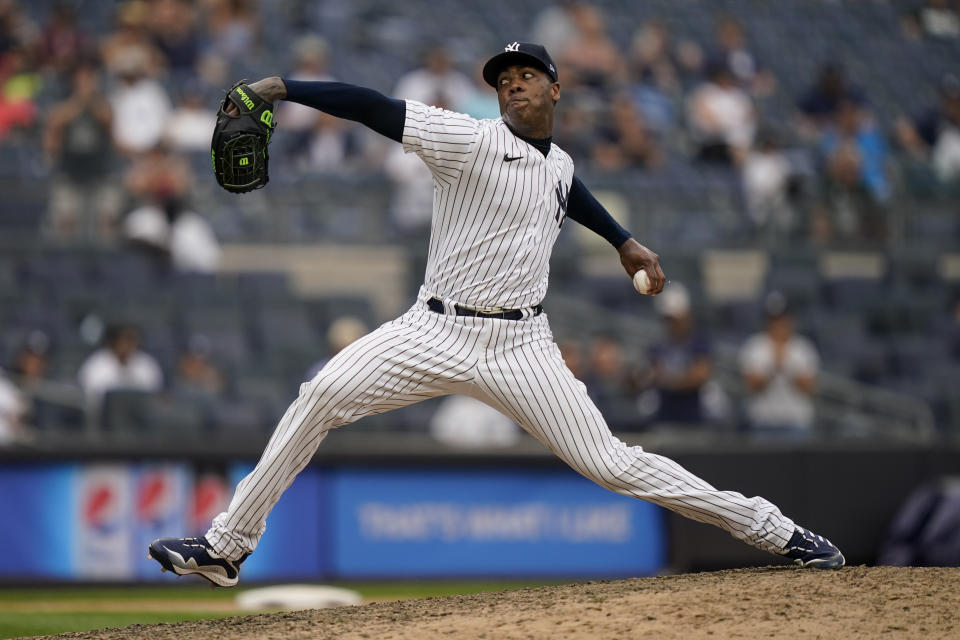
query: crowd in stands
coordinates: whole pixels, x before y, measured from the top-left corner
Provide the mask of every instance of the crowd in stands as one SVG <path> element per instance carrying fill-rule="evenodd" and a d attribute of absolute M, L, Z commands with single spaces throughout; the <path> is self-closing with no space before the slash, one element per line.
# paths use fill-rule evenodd
<path fill-rule="evenodd" d="M 563 1 L 555 4 L 533 3 L 528 23 L 499 35 L 544 43 L 559 65 L 562 94 L 554 137 L 588 176 L 641 175 L 655 179 L 689 171 L 731 175 L 742 192 L 743 216 L 750 234 L 763 243 L 777 238 L 824 244 L 846 240 L 881 247 L 892 239 L 890 212 L 899 194 L 940 197 L 960 191 L 960 66 L 939 75 L 935 99 L 921 109 L 893 112 L 875 97 L 883 87 L 864 83 L 841 53 L 817 59 L 818 71 L 789 83 L 741 15 L 701 4 L 695 9 L 709 15 L 709 34 L 686 32 L 675 22 L 648 16 L 632 25 L 611 24 L 608 4 Z M 123 0 L 85 17 L 85 3 L 0 0 L 0 151 L 33 145 L 42 150 L 42 166 L 16 166 L 4 170 L 32 175 L 45 194 L 42 214 L 34 221 L 38 243 L 131 251 L 176 274 L 216 274 L 222 252 L 216 226 L 196 195 L 209 161 L 209 141 L 221 92 L 239 77 L 275 72 L 296 79 L 368 83 L 347 60 L 366 54 L 361 36 L 350 52 L 335 52 L 322 22 L 344 20 L 338 3 L 289 2 L 271 16 L 272 3 L 237 0 Z M 623 428 L 738 422 L 737 411 L 712 379 L 712 347 L 708 328 L 694 319 L 689 292 L 676 283 L 656 302 L 664 332 L 641 361 L 628 363 L 620 336 L 606 335 L 561 344 L 568 365 L 586 384 L 612 425 Z M 279 128 L 271 149 L 274 173 L 312 180 L 382 176 L 392 187 L 382 221 L 393 237 L 421 236 L 429 224 L 432 179 L 418 159 L 355 125 L 291 103 L 278 105 Z M 147 327 L 111 323 L 85 342 L 91 352 L 72 374 L 91 406 L 100 409 L 108 389 L 121 387 L 223 398 L 238 391 L 229 367 L 217 361 L 223 349 L 208 334 L 183 331 L 172 353 L 151 355 Z M 742 420 L 760 431 L 803 435 L 813 424 L 811 395 L 820 362 L 813 343 L 795 334 L 787 301 L 774 297 L 765 301 L 768 329 L 744 342 L 740 360 L 746 397 Z M 387 87 L 371 69 L 371 82 L 386 93 L 488 118 L 499 116 L 495 95 L 479 76 L 480 64 L 501 42 L 470 43 L 477 59 L 467 58 L 457 39 L 440 34 L 402 35 L 407 27 L 398 19 L 394 30 L 379 25 L 383 53 L 397 40 L 417 48 L 405 70 Z M 0 377 L 0 441 L 25 438 L 24 425 L 38 417 L 23 392 L 36 380 L 50 377 L 50 338 L 27 327 L 3 352 L 8 376 Z M 882 35 L 898 42 L 943 45 L 960 52 L 960 5 L 946 0 L 893 3 L 898 19 L 895 32 Z M 327 318 L 333 331 L 326 355 L 359 325 Z M 952 355 L 960 361 L 960 305 L 950 330 Z M 510 428 L 491 427 L 509 442 Z M 803 48 L 801 40 L 781 43 L 784 48 Z M 269 34 L 282 21 L 281 38 Z"/>
<path fill-rule="evenodd" d="M 570 1 L 539 9 L 522 31 L 525 37 L 546 43 L 561 71 L 562 103 L 555 137 L 583 169 L 603 173 L 633 170 L 655 174 L 679 165 L 726 168 L 738 174 L 754 229 L 827 240 L 832 238 L 885 239 L 889 202 L 897 184 L 893 161 L 901 158 L 938 188 L 954 188 L 960 179 L 960 127 L 957 111 L 960 82 L 955 75 L 943 74 L 939 101 L 918 112 L 878 113 L 871 87 L 859 84 L 839 53 L 822 59 L 816 76 L 781 83 L 755 44 L 755 37 L 734 14 L 712 10 L 712 35 L 695 39 L 656 17 L 639 21 L 627 34 L 619 24 L 614 38 L 603 6 Z M 111 238 L 124 232 L 120 222 L 137 204 L 149 204 L 167 212 L 154 226 L 169 229 L 181 212 L 166 203 L 178 186 L 117 192 L 115 178 L 145 153 L 169 153 L 173 164 L 192 167 L 187 157 L 206 151 L 219 92 L 250 66 L 252 53 L 264 53 L 273 72 L 299 79 L 359 81 L 339 74 L 326 39 L 294 24 L 287 25 L 285 51 L 265 50 L 265 6 L 245 0 L 127 0 L 115 4 L 99 25 L 83 21 L 70 3 L 48 3 L 47 11 L 29 11 L 25 3 L 6 0 L 0 6 L 0 141 L 20 133 L 41 130 L 53 187 L 43 229 L 55 238 Z M 428 188 L 400 158 L 396 145 L 386 145 L 355 126 L 292 104 L 279 109 L 276 163 L 311 174 L 385 173 L 399 184 L 391 216 L 398 230 L 425 225 L 421 193 Z M 437 36 L 414 39 L 421 62 L 382 91 L 487 118 L 498 116 L 495 97 L 479 76 L 480 57 L 468 64 L 452 39 Z M 902 22 L 894 37 L 902 41 L 954 42 L 958 11 L 953 2 L 918 1 L 898 7 Z M 804 46 L 802 42 L 783 42 L 783 48 Z"/>

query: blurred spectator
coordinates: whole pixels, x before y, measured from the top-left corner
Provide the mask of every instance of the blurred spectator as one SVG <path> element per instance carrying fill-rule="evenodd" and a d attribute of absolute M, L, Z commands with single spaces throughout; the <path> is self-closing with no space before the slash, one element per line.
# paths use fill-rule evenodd
<path fill-rule="evenodd" d="M 326 41 L 318 36 L 308 35 L 297 39 L 293 44 L 294 62 L 293 70 L 286 76 L 291 79 L 301 81 L 331 81 L 335 79 L 328 72 L 329 58 L 329 46 Z M 302 154 L 308 145 L 309 135 L 317 126 L 322 113 L 316 109 L 288 101 L 282 101 L 277 106 L 277 119 L 283 126 L 278 132 L 295 132 L 299 135 L 289 136 L 290 153 L 297 153 L 298 149 Z"/>
<path fill-rule="evenodd" d="M 804 138 L 816 138 L 822 128 L 830 125 L 841 103 L 849 101 L 862 105 L 867 102 L 861 89 L 851 85 L 842 66 L 838 63 L 828 62 L 820 68 L 816 82 L 797 102 L 801 115 L 798 125 L 798 131 Z"/>
<path fill-rule="evenodd" d="M 393 186 L 390 208 L 391 221 L 395 230 L 403 235 L 419 235 L 427 232 L 432 212 L 433 190 L 433 178 L 429 170 L 415 154 L 405 154 L 401 146 L 393 145 L 387 152 L 384 169 Z M 449 53 L 445 47 L 435 44 L 424 51 L 424 67 L 410 72 L 401 77 L 393 91 L 396 98 L 413 100 L 446 109 L 453 109 L 474 92 L 473 86 L 468 77 L 454 69 Z"/>
<path fill-rule="evenodd" d="M 715 39 L 717 50 L 717 57 L 723 60 L 741 85 L 755 96 L 767 96 L 773 93 L 776 88 L 776 78 L 770 71 L 761 67 L 754 53 L 750 50 L 743 26 L 731 16 L 727 15 L 721 18 L 717 23 L 715 31 Z"/>
<path fill-rule="evenodd" d="M 445 109 L 451 109 L 472 92 L 472 85 L 468 77 L 455 69 L 448 50 L 444 46 L 434 45 L 426 49 L 423 56 L 424 67 L 409 72 L 399 79 L 394 90 L 395 97 L 402 99 L 413 100 Z"/>
<path fill-rule="evenodd" d="M 571 157 L 576 164 L 590 160 L 595 139 L 594 124 L 594 116 L 595 110 L 590 107 L 590 100 L 585 100 L 582 95 L 573 93 L 563 95 L 563 108 L 557 110 L 555 124 L 554 137 L 562 147 Z"/>
<path fill-rule="evenodd" d="M 680 94 L 687 79 L 700 73 L 703 65 L 703 51 L 694 41 L 683 40 L 675 44 L 672 40 L 667 25 L 659 20 L 649 20 L 641 25 L 635 32 L 632 38 L 629 53 L 629 59 L 633 77 L 646 83 L 669 96 L 675 96 Z"/>
<path fill-rule="evenodd" d="M 626 66 L 624 58 L 607 33 L 603 14 L 599 8 L 584 3 L 573 6 L 572 15 L 576 30 L 573 38 L 564 48 L 562 57 L 554 55 L 564 76 L 563 82 L 569 88 L 588 87 L 606 93 L 626 81 Z"/>
<path fill-rule="evenodd" d="M 815 348 L 807 338 L 795 335 L 793 321 L 783 296 L 776 291 L 766 297 L 767 330 L 749 338 L 740 350 L 740 368 L 748 392 L 746 411 L 750 428 L 754 433 L 762 435 L 808 436 L 813 428 L 814 408 L 812 397 L 819 365 L 819 357 Z"/>
<path fill-rule="evenodd" d="M 30 127 L 36 119 L 37 113 L 35 98 L 42 84 L 41 79 L 26 47 L 20 47 L 11 50 L 0 56 L 0 142 L 13 131 Z"/>
<path fill-rule="evenodd" d="M 46 333 L 40 330 L 32 330 L 24 338 L 12 358 L 9 371 L 24 394 L 25 410 L 23 421 L 33 427 L 42 428 L 53 425 L 57 427 L 82 425 L 84 416 L 79 407 L 65 406 L 63 402 L 63 388 L 51 399 L 48 394 L 50 379 L 48 378 L 50 341 Z M 71 392 L 67 392 L 71 399 L 75 397 L 72 391 L 78 391 L 71 386 Z"/>
<path fill-rule="evenodd" d="M 211 93 L 222 92 L 236 81 L 237 77 L 231 69 L 229 61 L 213 50 L 205 49 L 201 54 L 198 62 L 195 68 L 196 76 L 207 92 Z"/>
<path fill-rule="evenodd" d="M 48 366 L 49 337 L 43 331 L 37 330 L 32 330 L 27 335 L 15 353 L 9 369 L 10 373 L 17 377 L 18 382 L 24 389 L 30 389 L 34 387 L 46 378 Z"/>
<path fill-rule="evenodd" d="M 929 162 L 937 178 L 942 182 L 952 182 L 960 179 L 960 80 L 951 73 L 942 79 L 940 86 L 940 100 L 938 106 L 927 110 L 912 122 L 902 118 L 896 124 L 897 137 L 901 146 L 915 158 L 924 162 Z"/>
<path fill-rule="evenodd" d="M 72 73 L 72 93 L 66 100 L 51 109 L 44 134 L 44 149 L 53 167 L 54 175 L 50 190 L 49 219 L 47 226 L 52 236 L 59 239 L 80 240 L 109 240 L 115 236 L 121 195 L 111 174 L 113 155 L 111 132 L 113 117 L 112 109 L 100 90 L 98 70 L 92 63 L 81 61 Z"/>
<path fill-rule="evenodd" d="M 209 338 L 201 334 L 191 335 L 186 349 L 178 358 L 174 387 L 176 391 L 211 396 L 216 396 L 222 393 L 225 387 L 224 377 L 217 365 L 212 359 L 212 345 Z"/>
<path fill-rule="evenodd" d="M 156 360 L 149 354 L 140 350 L 140 334 L 133 326 L 121 324 L 109 327 L 105 333 L 104 346 L 90 355 L 81 366 L 78 373 L 78 380 L 91 406 L 99 406 L 105 392 L 115 389 L 137 389 L 151 391 L 159 391 L 163 384 L 162 372 Z"/>
<path fill-rule="evenodd" d="M 820 146 L 825 166 L 830 199 L 836 212 L 836 228 L 846 235 L 856 233 L 865 238 L 884 238 L 886 233 L 884 213 L 879 206 L 887 201 L 891 194 L 891 188 L 887 175 L 887 160 L 886 143 L 871 117 L 860 105 L 850 100 L 844 100 L 838 106 L 834 124 L 825 131 Z"/>
<path fill-rule="evenodd" d="M 137 246 L 158 257 L 167 258 L 174 269 L 181 272 L 214 273 L 218 270 L 221 251 L 219 243 L 211 226 L 202 216 L 188 209 L 183 201 L 171 199 L 162 207 L 150 204 L 139 207 L 128 214 L 124 222 L 124 236 Z"/>
<path fill-rule="evenodd" d="M 255 53 L 259 34 L 258 19 L 255 9 L 248 0 L 207 0 L 207 24 L 213 50 L 228 60 L 250 59 L 251 54 Z"/>
<path fill-rule="evenodd" d="M 558 347 L 565 364 L 570 371 L 578 380 L 582 380 L 586 374 L 586 364 L 584 361 L 583 346 L 578 340 L 572 339 L 565 339 L 557 342 Z"/>
<path fill-rule="evenodd" d="M 119 83 L 110 94 L 110 102 L 114 112 L 113 129 L 114 141 L 123 152 L 133 154 L 147 151 L 154 148 L 161 140 L 167 125 L 167 119 L 170 113 L 170 101 L 165 89 L 148 71 L 148 62 L 145 51 L 138 49 L 131 49 L 124 57 L 114 62 L 114 69 L 119 76 Z"/>
<path fill-rule="evenodd" d="M 66 2 L 59 2 L 53 9 L 44 27 L 41 35 L 42 55 L 44 63 L 55 71 L 61 73 L 69 71 L 84 54 L 87 46 L 87 39 L 77 24 L 75 9 Z"/>
<path fill-rule="evenodd" d="M 153 42 L 162 54 L 167 65 L 171 71 L 184 75 L 192 72 L 199 58 L 201 43 L 197 27 L 197 12 L 190 2 L 183 0 L 152 0 L 150 7 L 150 15 L 147 25 Z"/>
<path fill-rule="evenodd" d="M 662 164 L 664 155 L 655 136 L 648 130 L 643 115 L 637 111 L 629 98 L 621 95 L 613 99 L 609 116 L 599 128 L 597 135 L 598 139 L 593 148 L 592 157 L 597 167 L 609 171 L 615 171 L 632 168 L 652 169 Z"/>
<path fill-rule="evenodd" d="M 710 378 L 712 367 L 711 345 L 707 337 L 696 329 L 691 312 L 689 295 L 682 283 L 672 283 L 654 300 L 654 304 L 664 323 L 664 335 L 652 344 L 649 350 L 651 370 L 651 383 L 658 393 L 658 409 L 654 418 L 657 423 L 698 425 L 705 421 L 701 397 L 704 386 Z"/>
<path fill-rule="evenodd" d="M 16 0 L 0 0 L 0 59 L 16 49 L 33 46 L 39 36 L 37 27 L 21 7 Z"/>
<path fill-rule="evenodd" d="M 172 266 L 179 272 L 216 273 L 219 267 L 221 254 L 220 244 L 212 227 L 203 216 L 187 209 L 179 209 L 172 213 L 168 208 L 168 220 L 170 220 L 170 253 Z"/>
<path fill-rule="evenodd" d="M 630 429 L 635 428 L 639 420 L 634 403 L 634 382 L 631 368 L 626 365 L 622 345 L 614 335 L 600 335 L 593 339 L 589 349 L 589 368 L 583 380 L 591 397 L 612 428 L 617 429 Z"/>
<path fill-rule="evenodd" d="M 328 173 L 337 173 L 351 170 L 353 166 L 348 161 L 360 153 L 358 129 L 350 122 L 296 103 L 283 101 L 278 106 L 278 121 L 282 123 L 278 140 L 282 140 L 285 156 L 309 171 Z M 325 40 L 317 36 L 303 36 L 294 43 L 295 67 L 288 76 L 294 80 L 311 81 L 331 81 L 335 79 L 328 74 L 329 48 Z"/>
<path fill-rule="evenodd" d="M 432 174 L 416 154 L 406 154 L 400 145 L 393 145 L 388 152 L 384 164 L 384 170 L 392 186 L 389 214 L 392 229 L 402 237 L 414 237 L 428 233 L 432 214 L 434 181 Z"/>
<path fill-rule="evenodd" d="M 145 0 L 128 0 L 117 5 L 115 17 L 116 28 L 103 39 L 100 49 L 105 68 L 113 76 L 122 76 L 128 73 L 131 65 L 135 65 L 141 74 L 151 77 L 155 76 L 166 66 L 163 54 L 153 43 L 146 26 L 151 19 L 150 8 Z"/>
<path fill-rule="evenodd" d="M 186 200 L 192 185 L 192 174 L 187 163 L 180 157 L 172 153 L 168 147 L 162 144 L 153 145 L 146 153 L 137 156 L 124 177 L 124 184 L 130 196 L 138 201 L 163 207 L 171 200 Z"/>
<path fill-rule="evenodd" d="M 688 121 L 691 128 L 691 134 L 698 146 L 697 157 L 700 161 L 726 164 L 739 163 L 743 160 L 753 141 L 756 128 L 756 114 L 750 97 L 737 84 L 733 74 L 723 61 L 713 61 L 708 68 L 708 80 L 694 91 L 687 100 Z"/>
<path fill-rule="evenodd" d="M 794 210 L 788 198 L 792 183 L 790 162 L 781 148 L 777 136 L 770 130 L 761 130 L 758 135 L 755 147 L 748 152 L 742 167 L 742 177 L 748 214 L 757 232 L 767 239 L 786 237 L 796 226 Z"/>
<path fill-rule="evenodd" d="M 511 446 L 519 440 L 521 431 L 511 419 L 483 402 L 472 397 L 460 395 L 453 395 L 443 400 L 430 420 L 429 429 L 432 436 L 437 440 L 452 447 L 467 449 L 472 448 L 490 448 Z"/>
<path fill-rule="evenodd" d="M 309 143 L 306 167 L 310 170 L 325 173 L 343 173 L 350 172 L 354 166 L 350 161 L 359 156 L 358 129 L 350 122 L 322 112 L 318 112 L 319 116 L 313 130 L 312 134 L 308 139 Z"/>
<path fill-rule="evenodd" d="M 960 8 L 954 0 L 926 0 L 925 6 L 920 9 L 917 14 L 919 23 L 925 34 L 933 38 L 954 39 L 960 37 Z"/>
<path fill-rule="evenodd" d="M 542 44 L 556 61 L 564 58 L 567 45 L 576 37 L 576 29 L 573 14 L 579 2 L 575 0 L 561 0 L 540 11 L 535 17 L 530 31 L 531 35 L 531 42 Z"/>
<path fill-rule="evenodd" d="M 332 322 L 326 333 L 329 356 L 322 359 L 311 366 L 307 371 L 306 380 L 312 380 L 330 360 L 334 356 L 346 347 L 367 334 L 370 330 L 363 321 L 356 317 L 347 315 L 338 318 Z"/>
<path fill-rule="evenodd" d="M 495 119 L 500 117 L 499 103 L 496 92 L 485 82 L 482 76 L 483 63 L 474 66 L 473 83 L 471 89 L 468 94 L 459 98 L 454 105 L 455 110 L 469 115 L 477 119 Z"/>
<path fill-rule="evenodd" d="M 676 118 L 674 102 L 667 93 L 660 89 L 654 81 L 652 73 L 649 69 L 643 72 L 641 76 L 631 87 L 631 97 L 637 109 L 647 123 L 649 128 L 662 137 L 669 134 L 675 123 Z"/>
<path fill-rule="evenodd" d="M 24 422 L 28 409 L 28 405 L 23 395 L 13 383 L 5 377 L 2 370 L 0 370 L 0 447 L 7 446 L 27 438 L 28 434 Z"/>
<path fill-rule="evenodd" d="M 827 161 L 829 176 L 835 181 L 850 187 L 863 187 L 878 201 L 886 200 L 890 194 L 890 187 L 886 172 L 886 145 L 881 132 L 868 112 L 855 101 L 845 100 L 838 105 L 833 124 L 827 128 L 821 141 L 821 149 Z"/>
<path fill-rule="evenodd" d="M 208 107 L 199 86 L 193 83 L 184 92 L 181 102 L 173 111 L 167 120 L 163 140 L 170 149 L 176 152 L 202 152 L 209 156 L 211 140 L 217 117 L 216 112 Z M 293 104 L 285 102 L 282 104 Z"/>
<path fill-rule="evenodd" d="M 221 253 L 219 243 L 211 226 L 201 215 L 190 209 L 188 204 L 192 177 L 187 163 L 162 145 L 158 145 L 147 153 L 137 158 L 125 177 L 125 184 L 130 195 L 141 204 L 127 215 L 123 223 L 123 231 L 125 238 L 151 253 L 170 260 L 171 266 L 180 271 L 213 273 L 217 269 Z"/>
<path fill-rule="evenodd" d="M 305 170 L 334 173 L 351 169 L 344 161 L 356 151 L 355 127 L 348 121 L 339 119 L 312 108 L 293 102 L 284 101 L 277 105 L 277 121 L 283 123 L 275 143 L 281 145 L 284 158 L 302 166 Z M 294 67 L 288 76 L 294 80 L 317 81 L 330 81 L 334 79 L 329 73 L 330 54 L 328 42 L 319 36 L 310 35 L 301 37 L 293 44 Z"/>

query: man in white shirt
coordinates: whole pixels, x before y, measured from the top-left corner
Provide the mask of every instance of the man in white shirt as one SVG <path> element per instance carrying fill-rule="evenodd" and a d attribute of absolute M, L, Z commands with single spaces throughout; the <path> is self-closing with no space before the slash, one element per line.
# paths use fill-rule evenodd
<path fill-rule="evenodd" d="M 78 378 L 81 387 L 91 404 L 97 406 L 101 403 L 104 395 L 108 391 L 121 388 L 154 391 L 161 389 L 163 382 L 161 369 L 153 357 L 139 349 L 140 339 L 139 334 L 134 327 L 127 325 L 118 325 L 107 329 L 103 347 L 91 354 L 79 369 Z"/>
<path fill-rule="evenodd" d="M 813 427 L 814 407 L 812 398 L 819 362 L 817 351 L 808 339 L 795 335 L 793 321 L 786 307 L 786 302 L 780 293 L 772 293 L 767 297 L 766 308 L 768 319 L 767 330 L 749 338 L 740 351 L 740 366 L 749 395 L 747 402 L 747 413 L 751 428 L 764 433 L 800 436 L 809 435 Z"/>
<path fill-rule="evenodd" d="M 149 76 L 145 70 L 146 62 L 139 56 L 133 56 L 123 62 L 120 68 L 120 82 L 109 96 L 110 104 L 114 112 L 113 131 L 114 141 L 122 151 L 133 154 L 145 152 L 153 148 L 162 140 L 171 108 L 170 101 L 165 89 L 156 79 Z"/>
<path fill-rule="evenodd" d="M 723 62 L 714 62 L 708 73 L 708 81 L 696 89 L 688 100 L 687 109 L 693 136 L 699 146 L 698 159 L 705 161 L 740 164 L 752 144 L 756 129 L 756 115 L 750 96 L 737 85 L 733 74 Z"/>

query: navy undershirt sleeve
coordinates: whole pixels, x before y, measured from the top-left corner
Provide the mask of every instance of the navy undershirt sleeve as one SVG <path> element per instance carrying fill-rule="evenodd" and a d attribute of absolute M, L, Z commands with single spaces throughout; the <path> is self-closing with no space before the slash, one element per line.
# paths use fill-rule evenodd
<path fill-rule="evenodd" d="M 569 195 L 567 217 L 581 224 L 605 239 L 617 249 L 631 237 L 630 233 L 619 224 L 595 198 L 578 178 L 574 175 Z"/>
<path fill-rule="evenodd" d="M 298 81 L 283 78 L 287 93 L 286 100 L 294 102 L 320 110 L 334 116 L 358 122 L 381 134 L 398 142 L 402 142 L 406 108 L 405 101 L 390 98 L 372 89 L 338 82 L 312 81 Z"/>

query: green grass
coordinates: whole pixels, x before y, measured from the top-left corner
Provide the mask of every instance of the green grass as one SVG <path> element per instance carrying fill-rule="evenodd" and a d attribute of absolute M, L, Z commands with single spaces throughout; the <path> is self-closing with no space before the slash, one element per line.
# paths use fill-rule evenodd
<path fill-rule="evenodd" d="M 135 624 L 149 624 L 222 617 L 237 615 L 217 612 L 139 612 L 135 611 L 113 612 L 69 612 L 0 612 L 0 638 L 6 638 L 52 634 L 129 626 Z"/>
<path fill-rule="evenodd" d="M 6 603 L 45 602 L 66 602 L 78 600 L 121 601 L 131 602 L 136 601 L 178 600 L 190 599 L 229 600 L 234 598 L 238 590 L 222 589 L 210 589 L 207 583 L 198 581 L 196 584 L 169 586 L 99 587 L 94 586 L 64 587 L 12 587 L 0 588 L 0 612 Z"/>
<path fill-rule="evenodd" d="M 215 610 L 232 600 L 244 589 L 212 589 L 204 582 L 186 583 L 164 586 L 98 587 L 30 587 L 0 588 L 0 639 L 6 638 L 120 627 L 136 624 L 148 624 L 247 615 L 252 612 L 227 612 Z M 408 581 L 404 582 L 339 582 L 330 584 L 355 590 L 367 599 L 389 600 L 466 594 L 558 584 L 565 581 Z M 178 610 L 178 604 L 188 600 L 195 605 L 190 611 Z M 92 601 L 98 603 L 97 611 L 84 611 L 84 603 Z M 137 611 L 137 603 L 150 603 L 150 610 Z M 170 609 L 156 610 L 158 603 L 170 602 Z M 202 611 L 202 602 L 211 602 L 211 611 Z M 116 603 L 116 610 L 108 610 L 108 603 Z M 78 607 L 74 610 L 69 604 L 76 602 Z"/>

